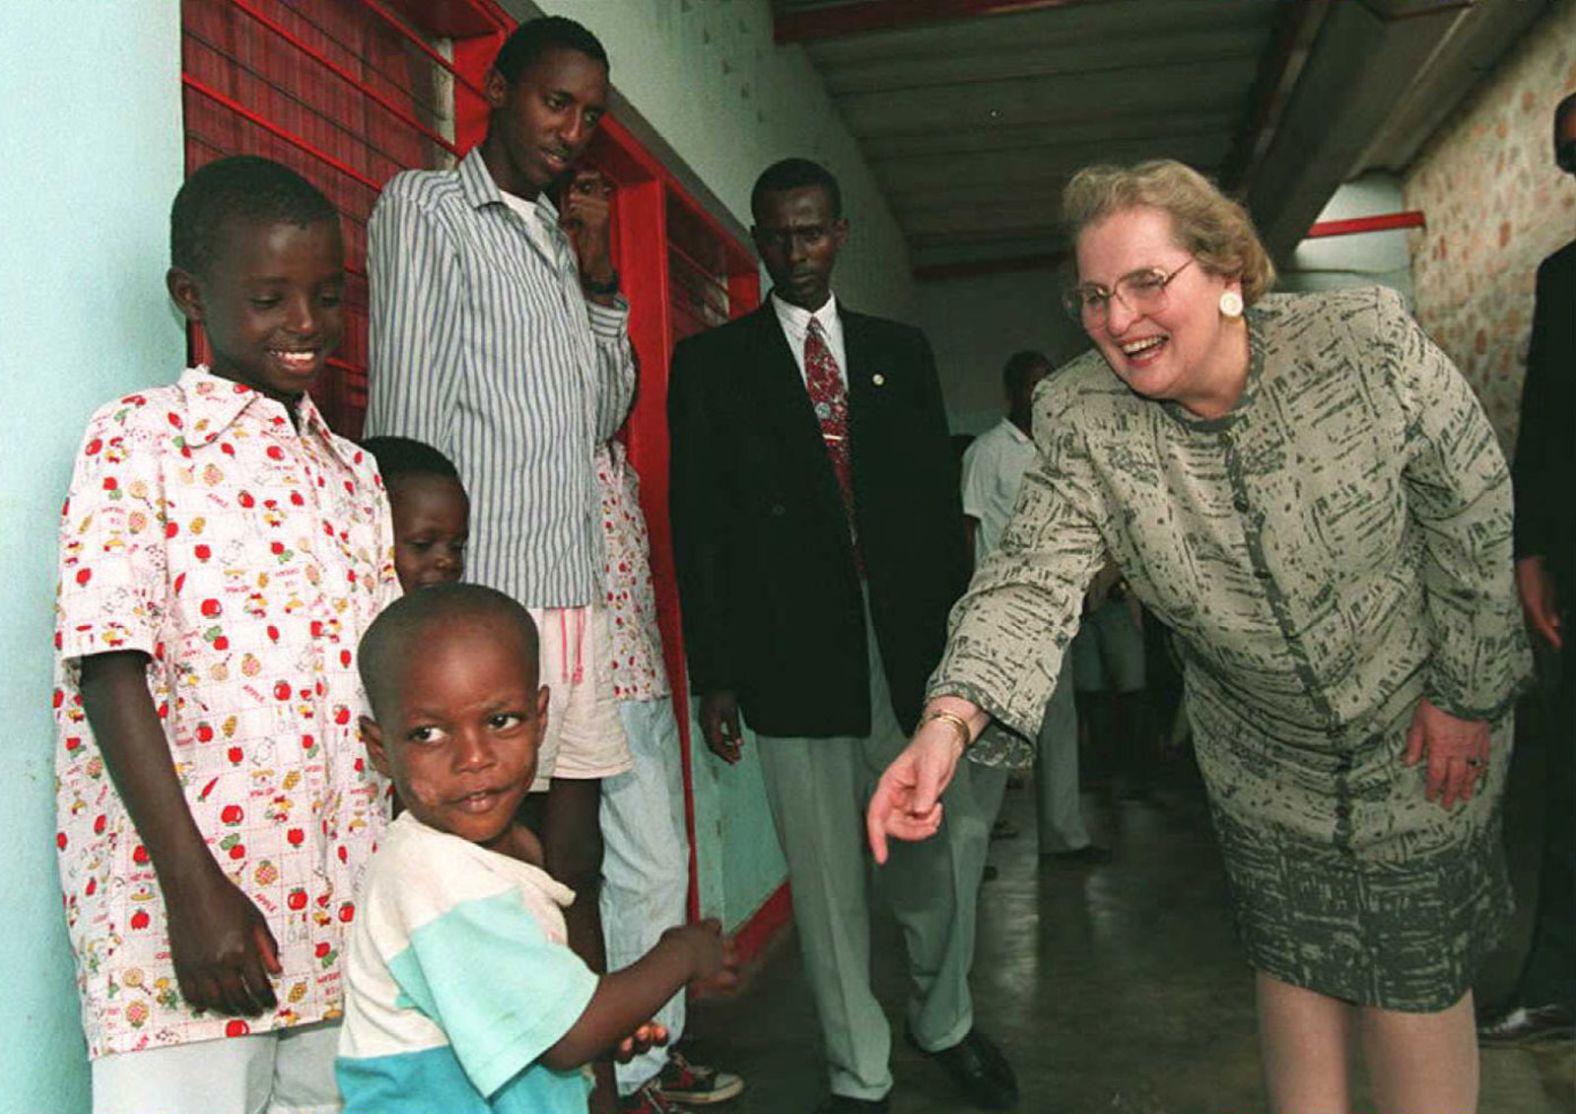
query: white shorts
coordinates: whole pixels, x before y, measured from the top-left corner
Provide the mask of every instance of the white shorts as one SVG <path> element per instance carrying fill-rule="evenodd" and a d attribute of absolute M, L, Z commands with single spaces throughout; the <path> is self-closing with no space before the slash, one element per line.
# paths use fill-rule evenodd
<path fill-rule="evenodd" d="M 93 1114 L 338 1114 L 342 1107 L 333 1069 L 341 1025 L 336 1021 L 100 1057 L 91 1063 Z"/>
<path fill-rule="evenodd" d="M 600 601 L 584 608 L 529 609 L 539 633 L 540 682 L 550 688 L 548 722 L 539 751 L 537 771 L 531 789 L 534 793 L 547 790 L 551 778 L 598 779 L 627 771 L 634 764 L 613 694 L 610 670 L 612 655 L 606 607 Z"/>

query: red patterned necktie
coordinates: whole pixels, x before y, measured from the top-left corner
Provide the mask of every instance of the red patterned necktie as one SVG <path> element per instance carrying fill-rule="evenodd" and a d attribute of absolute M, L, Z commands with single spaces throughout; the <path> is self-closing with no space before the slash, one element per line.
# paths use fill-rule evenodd
<path fill-rule="evenodd" d="M 863 576 L 863 565 L 857 542 L 851 463 L 851 449 L 848 432 L 848 407 L 846 390 L 835 358 L 826 340 L 819 322 L 813 316 L 809 319 L 804 348 L 804 360 L 807 388 L 841 495 L 853 545 L 856 565 Z"/>

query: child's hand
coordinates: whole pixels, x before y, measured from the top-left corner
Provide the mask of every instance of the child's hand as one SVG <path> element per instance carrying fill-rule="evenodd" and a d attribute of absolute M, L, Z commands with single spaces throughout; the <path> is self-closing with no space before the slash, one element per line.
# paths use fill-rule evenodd
<path fill-rule="evenodd" d="M 264 918 L 254 904 L 216 868 L 165 888 L 172 956 L 180 991 L 187 1005 L 195 1010 L 213 1010 L 233 1016 L 255 1016 L 278 1007 L 269 976 L 282 974 L 277 944 Z"/>
<path fill-rule="evenodd" d="M 670 1036 L 666 1027 L 653 1021 L 649 1021 L 641 1025 L 630 1035 L 624 1038 L 615 1046 L 613 1057 L 618 1063 L 626 1063 L 653 1047 L 667 1045 Z"/>
<path fill-rule="evenodd" d="M 739 978 L 736 954 L 732 940 L 722 935 L 720 920 L 709 918 L 697 924 L 681 926 L 670 930 L 664 935 L 679 934 L 690 951 L 693 963 L 690 987 L 701 995 L 726 993 L 738 988 Z"/>

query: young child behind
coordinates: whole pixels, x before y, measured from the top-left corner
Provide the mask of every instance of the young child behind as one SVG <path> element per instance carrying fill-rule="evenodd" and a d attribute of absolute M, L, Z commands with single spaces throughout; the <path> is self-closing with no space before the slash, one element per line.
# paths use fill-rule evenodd
<path fill-rule="evenodd" d="M 337 214 L 324 195 L 293 171 L 262 158 L 223 158 L 194 172 L 172 205 L 169 291 L 180 312 L 205 330 L 213 363 L 184 371 L 177 383 L 128 394 L 91 417 L 62 516 L 56 646 L 58 859 L 90 1058 L 94 1111 L 118 1114 L 249 1114 L 254 1110 L 327 1112 L 339 1108 L 332 1066 L 342 999 L 338 958 L 355 915 L 354 888 L 383 823 L 377 791 L 354 734 L 363 703 L 353 653 L 377 611 L 396 594 L 390 518 L 372 466 L 357 447 L 331 432 L 305 392 L 341 339 L 343 254 Z"/>
<path fill-rule="evenodd" d="M 541 846 L 513 818 L 533 779 L 550 694 L 540 683 L 536 626 L 524 608 L 500 592 L 477 585 L 440 585 L 403 598 L 376 620 L 362 642 L 361 667 L 373 711 L 361 725 L 374 766 L 393 781 L 407 810 L 390 825 L 364 880 L 347 965 L 347 1010 L 337 1069 L 347 1114 L 419 1114 L 493 1111 L 550 1114 L 586 1111 L 592 1080 L 582 1066 L 642 1032 L 644 1022 L 681 987 L 696 982 L 723 989 L 737 981 L 731 953 L 715 922 L 670 929 L 641 961 L 600 979 L 568 948 L 563 911 L 575 896 L 541 869 Z"/>
<path fill-rule="evenodd" d="M 395 565 L 403 591 L 408 593 L 422 587 L 457 581 L 463 577 L 465 549 L 469 533 L 469 501 L 455 466 L 442 452 L 425 443 L 404 437 L 386 436 L 366 439 L 361 446 L 375 457 L 392 506 L 395 544 Z"/>
<path fill-rule="evenodd" d="M 609 970 L 618 970 L 643 957 L 667 928 L 684 922 L 689 878 L 689 851 L 684 812 L 682 748 L 663 656 L 646 523 L 640 505 L 638 476 L 621 442 L 612 439 L 597 448 L 593 461 L 599 487 L 605 548 L 604 587 L 611 654 L 609 668 L 617 710 L 633 760 L 632 769 L 603 779 L 599 817 L 604 843 L 599 901 Z M 634 1114 L 653 1114 L 678 1105 L 708 1105 L 729 1100 L 745 1088 L 740 1075 L 690 1061 L 677 1050 L 686 1024 L 686 997 L 681 991 L 653 1016 L 667 1030 L 672 1044 L 666 1049 L 654 1048 L 615 1068 L 620 1110 Z"/>

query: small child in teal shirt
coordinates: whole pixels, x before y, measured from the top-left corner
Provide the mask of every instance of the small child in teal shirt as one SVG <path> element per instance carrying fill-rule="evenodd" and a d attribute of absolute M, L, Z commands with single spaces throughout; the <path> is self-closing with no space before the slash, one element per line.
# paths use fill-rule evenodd
<path fill-rule="evenodd" d="M 541 869 L 538 841 L 513 819 L 534 775 L 549 693 L 538 681 L 537 631 L 527 611 L 502 593 L 476 585 L 449 584 L 408 595 L 378 616 L 361 644 L 361 669 L 373 714 L 361 722 L 373 765 L 393 782 L 406 811 L 389 827 L 363 882 L 346 964 L 346 1014 L 336 1071 L 348 1114 L 465 1114 L 494 1111 L 510 1114 L 584 1114 L 592 1082 L 585 1065 L 598 1055 L 667 1039 L 647 1018 L 686 983 L 726 990 L 738 980 L 732 953 L 715 921 L 672 929 L 637 963 L 612 975 L 595 976 L 567 946 L 562 910 L 575 896 Z"/>

